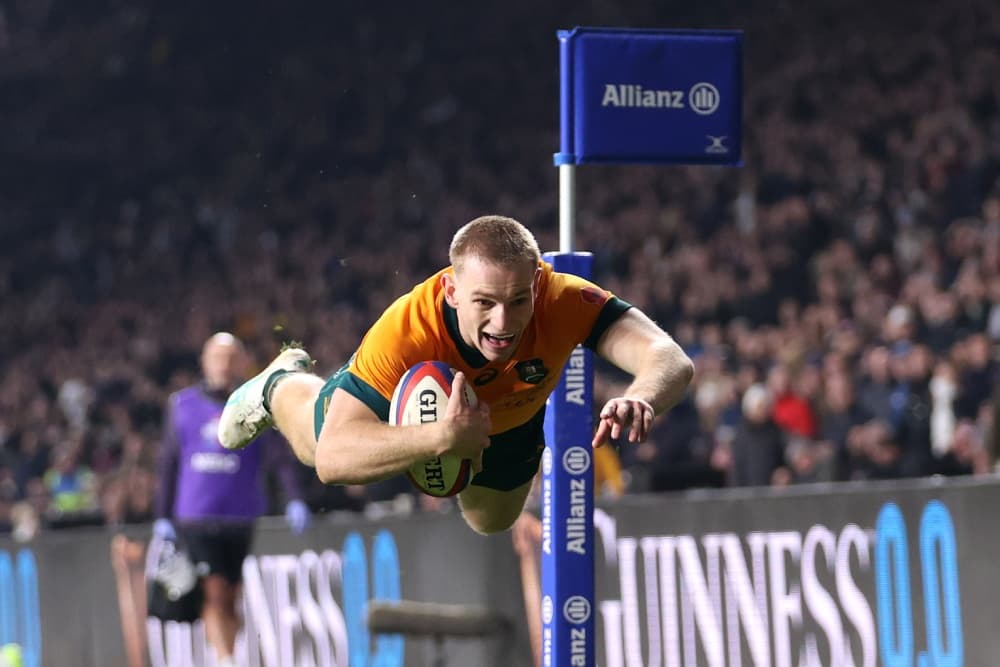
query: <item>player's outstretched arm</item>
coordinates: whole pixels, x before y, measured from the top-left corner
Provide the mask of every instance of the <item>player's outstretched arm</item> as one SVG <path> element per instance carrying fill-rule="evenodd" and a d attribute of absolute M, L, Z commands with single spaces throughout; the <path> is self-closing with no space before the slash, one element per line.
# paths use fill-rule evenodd
<path fill-rule="evenodd" d="M 482 469 L 482 450 L 489 445 L 490 420 L 488 407 L 484 404 L 472 407 L 463 400 L 466 377 L 456 372 L 450 397 L 443 418 L 436 422 L 418 425 L 391 426 L 381 421 L 377 415 L 359 399 L 339 388 L 334 390 L 317 446 L 315 466 L 319 479 L 328 484 L 367 484 L 399 474 L 415 463 L 446 453 L 454 454 L 472 460 L 474 473 Z"/>
<path fill-rule="evenodd" d="M 681 400 L 694 374 L 694 365 L 678 344 L 646 315 L 633 307 L 625 313 L 604 333 L 596 349 L 598 354 L 634 377 L 624 396 L 610 399 L 602 408 L 599 423 L 593 441 L 593 446 L 600 446 L 610 439 L 617 438 L 625 430 L 629 431 L 629 442 L 642 442 L 646 437 L 654 417 L 671 408 Z"/>

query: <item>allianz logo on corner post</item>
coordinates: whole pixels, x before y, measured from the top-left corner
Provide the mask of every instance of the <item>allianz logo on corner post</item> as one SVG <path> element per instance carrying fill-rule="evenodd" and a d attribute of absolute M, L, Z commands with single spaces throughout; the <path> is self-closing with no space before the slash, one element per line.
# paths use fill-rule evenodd
<path fill-rule="evenodd" d="M 930 500 L 919 515 L 906 517 L 894 501 L 882 504 L 873 529 L 850 523 L 836 528 L 816 523 L 806 530 L 690 535 L 619 536 L 616 519 L 599 509 L 595 511 L 595 532 L 604 552 L 603 564 L 598 554 L 597 577 L 613 589 L 617 577 L 618 599 L 599 599 L 599 618 L 603 626 L 604 667 L 640 666 L 781 667 L 958 667 L 966 664 L 955 531 L 949 510 L 940 500 Z"/>
<path fill-rule="evenodd" d="M 379 530 L 371 541 L 371 553 L 367 552 L 364 539 L 356 531 L 347 534 L 341 552 L 331 549 L 290 554 L 249 556 L 243 562 L 243 604 L 244 624 L 237 642 L 238 664 L 251 667 L 401 667 L 404 663 L 404 638 L 397 635 L 381 635 L 370 641 L 365 614 L 369 599 L 399 601 L 401 592 L 399 554 L 393 535 L 387 530 Z M 152 666 L 198 665 L 211 654 L 198 621 L 198 631 L 188 624 L 170 622 L 160 625 L 156 618 L 147 622 Z"/>
<path fill-rule="evenodd" d="M 651 89 L 638 84 L 616 83 L 605 83 L 602 92 L 601 107 L 625 108 L 690 109 L 698 115 L 711 115 L 718 110 L 721 98 L 718 88 L 710 82 L 697 82 L 689 90 Z"/>

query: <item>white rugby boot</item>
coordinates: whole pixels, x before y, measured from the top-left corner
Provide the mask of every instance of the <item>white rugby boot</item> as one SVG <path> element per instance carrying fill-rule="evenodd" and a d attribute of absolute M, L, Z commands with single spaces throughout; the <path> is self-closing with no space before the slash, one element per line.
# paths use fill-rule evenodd
<path fill-rule="evenodd" d="M 306 351 L 299 347 L 287 347 L 260 373 L 237 388 L 229 397 L 219 420 L 218 429 L 218 438 L 223 447 L 230 449 L 240 449 L 248 445 L 262 432 L 273 425 L 273 417 L 269 408 L 270 391 L 278 378 L 289 373 L 310 371 L 314 362 Z"/>

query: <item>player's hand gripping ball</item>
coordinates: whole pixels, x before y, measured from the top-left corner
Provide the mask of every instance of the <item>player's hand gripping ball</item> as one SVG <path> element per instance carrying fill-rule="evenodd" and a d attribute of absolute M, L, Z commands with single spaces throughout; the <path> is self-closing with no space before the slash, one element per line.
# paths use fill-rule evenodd
<path fill-rule="evenodd" d="M 393 425 L 411 425 L 435 422 L 444 414 L 450 396 L 454 372 L 447 364 L 437 361 L 424 361 L 410 368 L 402 377 L 395 390 L 390 403 L 389 423 Z M 472 477 L 472 462 L 454 455 L 444 454 L 413 465 L 408 469 L 407 474 L 412 483 L 424 493 L 436 497 L 455 496 L 467 487 Z M 470 406 L 477 406 L 478 400 L 471 387 L 466 386 L 466 400 Z"/>

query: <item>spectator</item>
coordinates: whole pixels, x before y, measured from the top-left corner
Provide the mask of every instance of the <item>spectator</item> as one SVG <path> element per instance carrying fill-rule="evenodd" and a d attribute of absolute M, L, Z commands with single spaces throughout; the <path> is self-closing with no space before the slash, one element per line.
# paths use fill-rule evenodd
<path fill-rule="evenodd" d="M 935 366 L 933 375 L 928 385 L 931 400 L 930 431 L 931 448 L 935 458 L 941 458 L 949 449 L 953 439 L 956 421 L 954 403 L 958 387 L 958 380 L 956 371 L 953 364 L 947 360 L 940 360 Z"/>
<path fill-rule="evenodd" d="M 812 407 L 806 398 L 802 396 L 793 389 L 793 381 L 792 372 L 786 364 L 779 362 L 769 370 L 767 378 L 767 387 L 773 401 L 773 421 L 787 433 L 810 439 L 816 435 L 816 418 Z"/>
<path fill-rule="evenodd" d="M 97 493 L 94 476 L 88 467 L 80 462 L 80 451 L 75 445 L 65 444 L 53 451 L 53 461 L 51 466 L 45 473 L 43 478 L 51 500 L 51 510 L 58 514 L 79 513 L 96 509 L 97 501 Z"/>
<path fill-rule="evenodd" d="M 904 477 L 922 476 L 930 473 L 930 464 L 932 456 L 931 441 L 931 418 L 933 403 L 930 391 L 930 381 L 934 358 L 929 348 L 923 345 L 915 345 L 904 356 L 905 380 L 908 387 L 906 401 L 902 417 L 894 437 L 900 449 L 900 455 L 898 475 Z"/>
<path fill-rule="evenodd" d="M 648 491 L 656 492 L 671 491 L 702 487 L 720 487 L 725 485 L 725 476 L 710 466 L 710 456 L 713 448 L 710 438 L 702 429 L 693 399 L 688 397 L 673 408 L 653 430 L 648 441 L 635 448 L 636 467 L 647 472 L 650 478 Z M 624 451 L 628 451 L 628 443 L 623 443 Z"/>
<path fill-rule="evenodd" d="M 937 474 L 953 476 L 958 475 L 985 474 L 990 471 L 989 457 L 984 445 L 982 435 L 971 420 L 963 419 L 957 424 L 947 451 L 935 461 L 933 471 Z"/>
<path fill-rule="evenodd" d="M 858 391 L 859 401 L 871 413 L 873 418 L 879 419 L 887 423 L 892 423 L 896 421 L 892 398 L 893 384 L 890 369 L 890 351 L 886 346 L 876 345 L 868 348 L 863 357 L 862 364 L 863 372 Z"/>
<path fill-rule="evenodd" d="M 979 332 L 969 336 L 962 342 L 958 353 L 961 364 L 961 374 L 957 388 L 958 392 L 955 398 L 955 410 L 958 417 L 975 419 L 980 409 L 990 398 L 996 378 L 996 365 L 992 358 L 991 344 L 985 333 Z"/>
<path fill-rule="evenodd" d="M 845 372 L 839 371 L 827 375 L 824 381 L 824 402 L 821 412 L 819 434 L 820 440 L 831 453 L 831 459 L 834 469 L 826 480 L 847 479 L 849 458 L 848 441 L 853 430 L 871 420 L 872 416 L 865 405 L 855 400 L 853 382 Z"/>
<path fill-rule="evenodd" d="M 791 484 L 813 483 L 833 480 L 836 471 L 834 450 L 827 441 L 814 441 L 800 436 L 792 435 L 787 438 L 784 460 L 786 465 L 778 469 L 772 479 L 772 485 L 783 486 Z"/>
<path fill-rule="evenodd" d="M 891 425 L 879 419 L 874 419 L 853 428 L 848 435 L 848 444 L 849 460 L 848 479 L 853 480 L 884 479 L 894 479 L 900 476 L 899 464 L 901 456 L 900 448 L 893 438 L 893 429 Z"/>
<path fill-rule="evenodd" d="M 769 390 L 764 385 L 756 384 L 748 388 L 742 399 L 742 419 L 736 430 L 730 445 L 732 453 L 731 458 L 730 483 L 734 486 L 766 486 L 772 484 L 772 479 L 784 464 L 786 439 L 782 431 L 772 418 L 773 400 Z"/>

